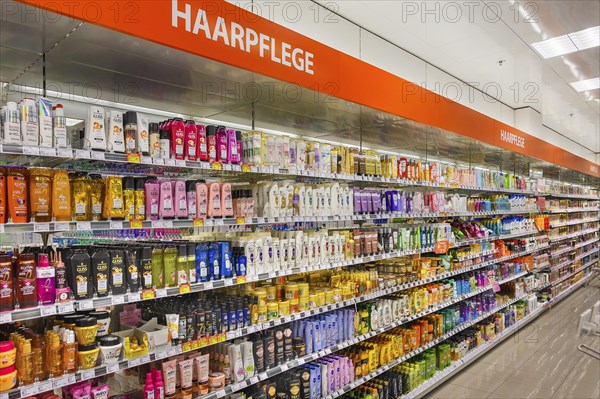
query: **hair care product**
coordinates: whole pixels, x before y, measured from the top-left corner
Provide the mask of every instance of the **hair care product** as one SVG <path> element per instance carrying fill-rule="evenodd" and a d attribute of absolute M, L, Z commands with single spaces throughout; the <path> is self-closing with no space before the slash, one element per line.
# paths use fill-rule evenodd
<path fill-rule="evenodd" d="M 87 122 L 83 145 L 84 149 L 106 151 L 105 117 L 104 108 L 93 105 L 88 110 Z"/>
<path fill-rule="evenodd" d="M 25 168 L 9 168 L 8 171 L 7 183 L 8 201 L 8 208 L 9 220 L 15 223 L 24 223 L 28 222 L 28 194 L 27 179 L 25 175 Z"/>
<path fill-rule="evenodd" d="M 112 110 L 108 112 L 107 125 L 107 147 L 108 151 L 118 153 L 125 153 L 124 133 L 123 120 L 123 116 L 122 112 L 116 110 Z"/>
<path fill-rule="evenodd" d="M 127 111 L 123 116 L 124 131 L 125 149 L 126 153 L 134 153 L 138 145 L 137 143 L 138 135 L 138 126 L 137 113 L 133 111 Z"/>

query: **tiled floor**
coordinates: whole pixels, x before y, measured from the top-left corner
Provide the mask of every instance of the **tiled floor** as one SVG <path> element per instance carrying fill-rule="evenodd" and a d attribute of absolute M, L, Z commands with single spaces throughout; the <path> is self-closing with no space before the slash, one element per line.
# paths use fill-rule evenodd
<path fill-rule="evenodd" d="M 479 359 L 427 396 L 433 399 L 460 398 L 528 398 L 561 399 L 565 398 L 584 399 L 600 399 L 600 361 L 593 358 L 577 350 L 578 344 L 585 343 L 600 350 L 600 337 L 577 337 L 577 323 L 579 314 L 600 299 L 600 289 L 592 284 L 586 288 L 581 288 L 544 313 L 520 332 L 507 339 L 497 347 Z"/>

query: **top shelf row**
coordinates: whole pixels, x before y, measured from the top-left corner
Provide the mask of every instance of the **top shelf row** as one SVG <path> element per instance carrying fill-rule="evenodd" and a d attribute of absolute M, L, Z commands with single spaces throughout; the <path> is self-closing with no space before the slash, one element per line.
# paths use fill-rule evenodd
<path fill-rule="evenodd" d="M 378 160 L 375 174 L 365 174 L 349 173 L 343 168 L 339 172 L 327 171 L 324 167 L 315 168 L 306 163 L 302 169 L 287 165 L 280 167 L 276 165 L 252 165 L 244 163 L 230 163 L 223 160 L 201 161 L 191 161 L 187 159 L 159 158 L 132 153 L 128 154 L 66 148 L 53 148 L 0 144 L 0 160 L 11 165 L 59 167 L 75 170 L 90 170 L 127 175 L 158 175 L 171 176 L 197 174 L 205 176 L 238 178 L 242 175 L 253 175 L 256 179 L 286 177 L 333 180 L 362 183 L 373 183 L 383 185 L 399 185 L 411 187 L 438 188 L 460 191 L 495 192 L 512 194 L 543 195 L 561 198 L 595 200 L 599 199 L 594 190 L 588 190 L 592 194 L 574 194 L 549 192 L 536 180 L 475 168 L 462 168 L 451 165 L 438 165 L 434 162 L 428 163 L 414 162 L 414 168 L 420 168 L 421 172 L 415 172 L 416 179 L 403 173 L 383 173 L 381 166 L 387 162 L 398 161 L 396 156 L 381 156 L 393 158 Z M 425 165 L 429 170 L 441 167 L 443 174 L 424 173 Z M 400 157 L 400 165 L 405 159 Z M 349 172 L 354 172 L 354 168 L 350 168 Z M 401 171 L 399 167 L 393 170 Z"/>

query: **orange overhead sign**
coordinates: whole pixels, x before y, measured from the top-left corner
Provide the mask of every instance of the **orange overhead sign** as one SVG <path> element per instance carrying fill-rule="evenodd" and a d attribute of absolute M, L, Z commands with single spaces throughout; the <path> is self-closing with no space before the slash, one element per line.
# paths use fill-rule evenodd
<path fill-rule="evenodd" d="M 223 0 L 200 1 L 196 0 L 106 1 L 79 0 L 69 1 L 17 0 L 24 3 L 187 52 L 287 82 L 429 125 L 595 176 L 600 176 L 598 165 L 541 140 L 367 63 L 304 36 Z M 333 85 L 337 92 L 330 92 Z"/>

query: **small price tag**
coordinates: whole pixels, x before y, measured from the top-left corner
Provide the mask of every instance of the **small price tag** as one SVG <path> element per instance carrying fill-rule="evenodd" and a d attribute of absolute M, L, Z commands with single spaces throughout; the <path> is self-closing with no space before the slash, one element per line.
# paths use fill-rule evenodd
<path fill-rule="evenodd" d="M 226 278 L 228 279 L 224 279 L 224 285 L 227 286 L 232 286 L 234 284 L 234 280 L 230 278 Z"/>
<path fill-rule="evenodd" d="M 116 295 L 112 297 L 112 303 L 113 305 L 117 305 L 125 303 L 125 299 L 124 295 Z"/>
<path fill-rule="evenodd" d="M 30 155 L 40 155 L 40 151 L 39 147 L 23 146 L 23 154 Z"/>
<path fill-rule="evenodd" d="M 232 169 L 230 164 L 223 164 L 222 167 L 223 170 L 230 171 Z"/>
<path fill-rule="evenodd" d="M 84 310 L 93 309 L 93 300 L 89 300 L 79 300 L 78 303 L 78 310 Z"/>
<path fill-rule="evenodd" d="M 38 392 L 41 393 L 53 390 L 54 389 L 53 386 L 52 381 L 44 381 L 38 383 Z"/>
<path fill-rule="evenodd" d="M 144 355 L 139 358 L 140 364 L 142 364 L 149 363 L 151 360 L 149 355 L 147 354 L 148 355 Z"/>
<path fill-rule="evenodd" d="M 196 227 L 203 227 L 205 223 L 204 222 L 204 218 L 197 218 L 193 219 L 193 226 Z"/>
<path fill-rule="evenodd" d="M 186 342 L 182 344 L 182 350 L 183 352 L 187 352 L 192 350 L 192 347 L 190 342 Z"/>
<path fill-rule="evenodd" d="M 224 225 L 224 220 L 222 219 L 214 219 L 213 222 L 215 226 L 220 226 Z"/>
<path fill-rule="evenodd" d="M 110 224 L 110 229 L 122 229 L 123 227 L 123 222 L 121 221 L 112 221 L 111 219 Z"/>
<path fill-rule="evenodd" d="M 164 226 L 164 222 L 161 220 L 157 220 L 159 221 L 152 221 L 151 224 L 152 228 L 163 228 Z"/>
<path fill-rule="evenodd" d="M 160 158 L 153 158 L 153 164 L 156 165 L 163 165 L 165 164 L 164 159 Z"/>
<path fill-rule="evenodd" d="M 96 151 L 92 151 L 91 154 L 91 158 L 95 160 L 105 160 L 105 153 L 103 152 Z"/>
<path fill-rule="evenodd" d="M 179 293 L 182 294 L 190 293 L 191 292 L 191 288 L 190 284 L 181 284 L 179 287 Z"/>
<path fill-rule="evenodd" d="M 164 220 L 163 223 L 163 227 L 166 228 L 173 228 L 173 221 L 171 220 Z"/>
<path fill-rule="evenodd" d="M 58 149 L 57 151 L 57 155 L 60 157 L 66 157 L 70 158 L 73 157 L 73 151 L 69 149 Z"/>
<path fill-rule="evenodd" d="M 21 397 L 27 397 L 36 395 L 39 391 L 38 392 L 38 387 L 37 385 L 34 385 L 30 386 L 23 387 L 20 389 L 21 395 Z"/>
<path fill-rule="evenodd" d="M 63 378 L 63 381 L 66 381 L 65 385 L 71 385 L 75 383 L 76 381 L 76 376 L 74 375 L 70 375 L 65 378 Z"/>
<path fill-rule="evenodd" d="M 130 228 L 133 229 L 139 229 L 143 228 L 143 221 L 141 220 L 136 219 L 130 221 Z"/>
<path fill-rule="evenodd" d="M 4 313 L 0 314 L 0 322 L 1 324 L 10 323 L 12 322 L 12 317 L 11 313 Z"/>
<path fill-rule="evenodd" d="M 0 233 L 4 233 L 5 232 L 4 225 L 0 225 Z"/>
<path fill-rule="evenodd" d="M 68 222 L 55 222 L 54 225 L 54 230 L 57 231 L 69 231 L 70 229 L 70 223 Z"/>
<path fill-rule="evenodd" d="M 42 317 L 53 315 L 55 315 L 57 312 L 56 306 L 54 305 L 50 305 L 52 306 L 44 306 L 40 308 L 40 313 Z"/>
<path fill-rule="evenodd" d="M 241 167 L 242 172 L 248 173 L 251 172 L 251 166 L 247 164 L 243 164 Z"/>
<path fill-rule="evenodd" d="M 137 293 L 132 293 L 128 294 L 128 302 L 132 303 L 133 302 L 137 302 L 141 300 L 141 295 L 138 291 Z"/>
<path fill-rule="evenodd" d="M 86 370 L 82 370 L 80 373 L 82 382 L 83 381 L 88 380 L 94 378 L 95 378 L 95 370 L 93 369 L 90 369 Z"/>
<path fill-rule="evenodd" d="M 91 230 L 91 222 L 87 221 L 82 221 L 84 222 L 77 222 L 76 227 L 77 225 L 77 230 L 82 231 L 88 230 L 87 231 Z"/>
<path fill-rule="evenodd" d="M 153 162 L 152 158 L 148 156 L 142 156 L 141 159 L 141 163 L 146 164 L 152 164 Z"/>
<path fill-rule="evenodd" d="M 176 160 L 176 166 L 181 167 L 186 167 L 187 165 L 186 161 L 184 160 Z"/>
<path fill-rule="evenodd" d="M 108 374 L 117 372 L 121 369 L 120 368 L 118 363 L 116 363 L 112 364 L 106 365 L 107 372 Z"/>
<path fill-rule="evenodd" d="M 45 232 L 50 230 L 49 223 L 34 223 L 33 228 L 34 232 Z"/>
<path fill-rule="evenodd" d="M 52 148 L 39 148 L 39 155 L 46 156 L 56 156 L 57 152 L 56 153 L 56 149 Z"/>
<path fill-rule="evenodd" d="M 141 360 L 138 356 L 138 358 L 134 358 L 129 360 L 128 363 L 128 365 L 130 368 L 138 366 L 141 364 Z"/>
<path fill-rule="evenodd" d="M 175 166 L 176 164 L 176 160 L 174 159 L 168 158 L 170 159 L 165 159 L 165 162 L 164 162 L 166 166 Z"/>
<path fill-rule="evenodd" d="M 221 171 L 223 169 L 223 165 L 221 163 L 217 162 L 212 162 L 211 164 L 211 168 L 212 170 Z"/>
<path fill-rule="evenodd" d="M 156 298 L 166 297 L 167 296 L 167 292 L 166 289 L 156 289 L 155 292 Z"/>
<path fill-rule="evenodd" d="M 67 302 L 69 303 L 59 303 L 57 306 L 57 312 L 61 314 L 74 312 L 74 304 L 71 302 Z"/>
<path fill-rule="evenodd" d="M 246 223 L 246 218 L 244 217 L 236 217 L 236 224 L 241 225 L 245 225 Z"/>
<path fill-rule="evenodd" d="M 141 163 L 141 158 L 139 154 L 132 153 L 128 153 L 127 156 L 127 161 L 130 163 Z"/>
<path fill-rule="evenodd" d="M 267 373 L 263 372 L 258 374 L 258 378 L 262 381 L 266 380 L 267 378 L 268 380 L 268 376 Z"/>
<path fill-rule="evenodd" d="M 91 157 L 90 151 L 86 150 L 82 150 L 76 149 L 75 152 L 75 158 L 88 159 L 92 158 Z"/>

